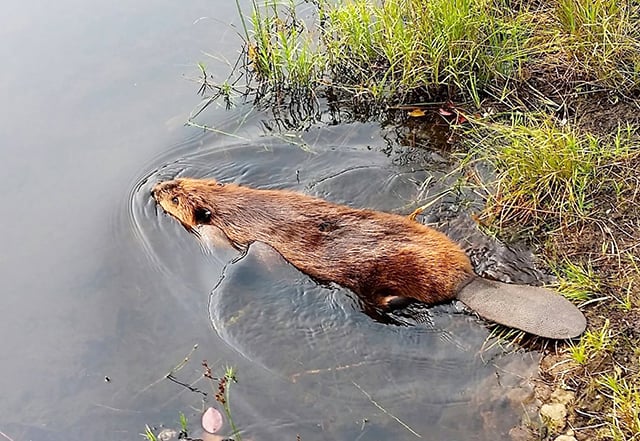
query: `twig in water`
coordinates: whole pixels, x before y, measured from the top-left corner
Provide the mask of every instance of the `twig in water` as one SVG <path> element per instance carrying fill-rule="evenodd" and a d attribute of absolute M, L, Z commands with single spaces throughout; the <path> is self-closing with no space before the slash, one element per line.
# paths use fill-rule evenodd
<path fill-rule="evenodd" d="M 327 372 L 334 372 L 338 371 L 345 370 L 361 366 L 367 364 L 367 362 L 358 362 L 358 363 L 346 365 L 327 368 L 306 370 L 301 372 L 295 373 L 290 376 L 291 382 L 295 383 L 300 376 L 305 375 L 313 375 L 322 373 Z"/>
<path fill-rule="evenodd" d="M 385 409 L 374 400 L 369 393 L 368 393 L 363 389 L 356 383 L 352 382 L 369 400 L 373 405 L 393 419 L 415 436 L 422 439 L 422 436 L 416 432 L 410 427 L 405 423 Z"/>
<path fill-rule="evenodd" d="M 169 374 L 166 378 L 171 381 L 177 384 L 186 388 L 192 392 L 198 393 L 204 396 L 205 398 L 207 395 L 207 393 L 198 389 L 194 387 L 189 384 L 182 382 L 176 379 L 173 375 Z"/>
<path fill-rule="evenodd" d="M 189 361 L 194 352 L 199 347 L 196 343 L 189 353 L 185 356 L 183 360 L 179 363 L 166 374 L 161 378 L 153 382 L 138 392 L 135 396 L 137 396 L 143 393 L 152 387 L 156 385 L 166 379 L 173 376 L 173 374 L 177 372 L 185 366 Z"/>

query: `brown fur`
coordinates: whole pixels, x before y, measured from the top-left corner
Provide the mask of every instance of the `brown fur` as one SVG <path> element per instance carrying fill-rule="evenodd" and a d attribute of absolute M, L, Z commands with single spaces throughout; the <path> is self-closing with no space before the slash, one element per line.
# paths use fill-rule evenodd
<path fill-rule="evenodd" d="M 256 241 L 268 244 L 299 270 L 321 281 L 334 282 L 350 289 L 366 301 L 377 306 L 384 307 L 397 298 L 407 298 L 429 303 L 437 303 L 455 298 L 456 294 L 473 276 L 468 257 L 459 247 L 442 233 L 398 215 L 368 210 L 355 209 L 294 192 L 282 190 L 259 190 L 233 184 L 222 184 L 214 180 L 177 179 L 157 184 L 153 190 L 153 196 L 166 212 L 172 215 L 190 230 L 201 224 L 212 225 L 220 229 L 232 243 L 244 246 Z"/>

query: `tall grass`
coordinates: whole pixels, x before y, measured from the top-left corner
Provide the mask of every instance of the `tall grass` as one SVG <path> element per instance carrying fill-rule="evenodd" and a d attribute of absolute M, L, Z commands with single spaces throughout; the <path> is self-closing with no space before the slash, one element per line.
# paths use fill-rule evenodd
<path fill-rule="evenodd" d="M 457 95 L 479 103 L 483 88 L 490 83 L 501 84 L 518 76 L 523 62 L 528 58 L 527 43 L 531 27 L 527 24 L 531 17 L 523 12 L 513 12 L 510 0 L 390 0 L 351 0 L 343 2 L 318 0 L 315 10 L 306 8 L 306 16 L 299 17 L 301 7 L 290 0 L 254 0 L 248 20 L 244 19 L 247 66 L 258 97 L 276 100 L 284 99 L 287 94 L 293 96 L 293 101 L 321 94 L 337 93 L 348 98 L 365 94 L 378 101 L 396 99 L 418 90 Z"/>
<path fill-rule="evenodd" d="M 348 60 L 347 68 L 337 69 L 336 82 L 343 78 L 351 79 L 352 83 L 366 85 L 372 81 L 386 84 L 375 89 L 380 91 L 409 90 L 424 87 L 446 87 L 450 94 L 457 93 L 474 99 L 478 103 L 483 88 L 491 81 L 517 77 L 522 64 L 527 58 L 527 41 L 529 36 L 528 15 L 512 11 L 510 2 L 499 0 L 434 0 L 427 2 L 420 0 L 390 0 L 383 2 L 359 0 L 327 9 L 326 14 L 328 23 L 325 27 L 324 42 L 333 60 Z"/>
<path fill-rule="evenodd" d="M 622 378 L 618 373 L 610 373 L 603 376 L 599 383 L 601 393 L 610 400 L 612 405 L 610 413 L 606 415 L 607 424 L 605 436 L 616 441 L 631 441 L 640 439 L 640 386 L 638 382 L 640 378 L 636 375 L 635 381 Z"/>
<path fill-rule="evenodd" d="M 555 13 L 560 29 L 564 33 L 563 46 L 572 60 L 579 65 L 584 75 L 593 77 L 604 86 L 627 93 L 638 89 L 640 83 L 640 6 L 636 0 L 558 0 Z"/>
<path fill-rule="evenodd" d="M 250 91 L 254 96 L 255 103 L 268 105 L 275 110 L 284 110 L 286 116 L 292 116 L 300 121 L 314 116 L 317 110 L 316 88 L 323 74 L 326 58 L 323 52 L 318 50 L 316 37 L 308 26 L 308 22 L 298 17 L 297 13 L 298 9 L 293 0 L 281 2 L 274 0 L 266 0 L 260 5 L 254 0 L 249 20 L 250 28 L 246 30 L 246 50 L 247 72 Z"/>
<path fill-rule="evenodd" d="M 547 64 L 558 67 L 558 81 L 572 80 L 563 89 L 581 93 L 584 81 L 593 82 L 616 93 L 631 94 L 640 90 L 640 4 L 635 0 L 555 0 L 549 3 L 530 0 L 321 0 L 298 2 L 294 0 L 252 0 L 249 10 L 243 10 L 236 1 L 241 20 L 244 50 L 227 81 L 215 85 L 202 66 L 201 90 L 205 96 L 204 108 L 217 99 L 223 99 L 227 108 L 238 95 L 298 120 L 317 119 L 322 103 L 329 103 L 329 110 L 344 109 L 356 114 L 395 105 L 429 101 L 471 102 L 479 108 L 485 98 L 524 108 L 536 108 L 538 99 L 547 104 L 552 101 L 542 96 L 533 98 L 524 85 L 532 72 L 543 72 L 543 82 L 553 83 L 553 69 L 536 69 Z"/>
<path fill-rule="evenodd" d="M 597 193 L 618 177 L 609 174 L 611 165 L 640 155 L 640 145 L 634 137 L 634 129 L 630 127 L 621 128 L 611 136 L 601 137 L 588 133 L 583 133 L 568 125 L 560 126 L 550 117 L 524 117 L 515 114 L 508 123 L 474 122 L 471 129 L 467 131 L 468 142 L 474 152 L 479 152 L 480 160 L 490 163 L 496 174 L 496 179 L 487 190 L 486 216 L 502 225 L 516 224 L 522 227 L 540 225 L 546 221 L 568 222 L 577 218 L 585 218 L 597 208 Z"/>

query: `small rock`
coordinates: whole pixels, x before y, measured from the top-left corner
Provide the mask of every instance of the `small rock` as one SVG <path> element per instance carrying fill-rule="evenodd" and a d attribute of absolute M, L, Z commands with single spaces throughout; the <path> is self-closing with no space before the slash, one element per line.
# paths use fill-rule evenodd
<path fill-rule="evenodd" d="M 157 434 L 157 439 L 160 441 L 166 441 L 177 440 L 179 435 L 178 432 L 172 429 L 164 428 L 161 432 Z"/>
<path fill-rule="evenodd" d="M 533 439 L 533 435 L 531 431 L 525 425 L 521 425 L 511 429 L 509 432 L 509 436 L 511 441 L 528 441 Z"/>
<path fill-rule="evenodd" d="M 550 404 L 545 404 L 541 407 L 540 412 L 542 419 L 555 429 L 560 430 L 565 426 L 565 419 L 567 415 L 567 410 L 565 405 L 561 403 L 552 403 Z"/>
<path fill-rule="evenodd" d="M 557 389 L 552 392 L 550 399 L 553 402 L 564 404 L 565 406 L 574 401 L 575 397 L 575 393 L 574 392 L 561 389 Z"/>
<path fill-rule="evenodd" d="M 561 435 L 554 439 L 556 440 L 553 441 L 577 441 L 575 437 L 567 435 Z"/>

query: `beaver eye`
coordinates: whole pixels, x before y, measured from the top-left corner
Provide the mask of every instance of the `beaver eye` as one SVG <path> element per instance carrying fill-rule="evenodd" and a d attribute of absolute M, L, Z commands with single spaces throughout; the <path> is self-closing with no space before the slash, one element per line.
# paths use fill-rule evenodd
<path fill-rule="evenodd" d="M 174 205 L 178 205 L 179 201 L 178 197 L 174 197 L 172 198 L 172 202 Z"/>
<path fill-rule="evenodd" d="M 196 222 L 196 223 L 201 224 L 207 223 L 209 222 L 211 218 L 211 214 L 210 210 L 202 208 L 200 208 L 195 210 L 194 214 L 194 218 Z"/>

